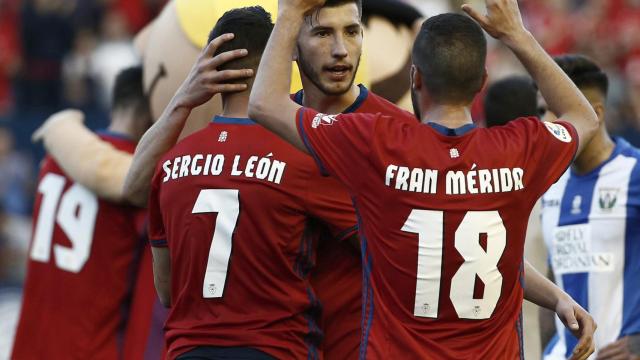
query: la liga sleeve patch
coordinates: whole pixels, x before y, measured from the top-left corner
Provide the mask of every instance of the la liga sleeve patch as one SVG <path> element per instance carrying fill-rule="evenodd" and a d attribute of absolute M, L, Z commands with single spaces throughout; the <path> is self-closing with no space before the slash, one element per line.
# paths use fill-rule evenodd
<path fill-rule="evenodd" d="M 570 133 L 568 129 L 565 127 L 563 125 L 551 122 L 543 122 L 547 129 L 554 137 L 563 142 L 568 143 L 572 141 L 572 138 Z"/>

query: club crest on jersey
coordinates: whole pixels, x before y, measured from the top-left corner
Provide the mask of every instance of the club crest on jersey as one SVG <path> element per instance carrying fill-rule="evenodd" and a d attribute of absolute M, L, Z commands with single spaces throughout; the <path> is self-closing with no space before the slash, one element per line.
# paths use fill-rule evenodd
<path fill-rule="evenodd" d="M 218 142 L 226 142 L 228 136 L 228 132 L 226 131 L 222 131 L 221 133 L 220 131 Z"/>
<path fill-rule="evenodd" d="M 582 198 L 580 195 L 576 195 L 573 200 L 572 203 L 572 205 L 571 214 L 576 215 L 581 213 L 582 212 L 581 208 L 582 202 Z"/>
<path fill-rule="evenodd" d="M 316 129 L 317 128 L 321 125 L 333 125 L 333 123 L 337 121 L 337 115 L 328 115 L 320 113 L 318 113 L 314 118 L 312 122 L 312 128 Z"/>
<path fill-rule="evenodd" d="M 611 212 L 617 202 L 617 196 L 620 189 L 618 188 L 599 188 L 599 206 L 602 212 Z"/>
<path fill-rule="evenodd" d="M 570 134 L 568 130 L 563 126 L 562 125 L 550 122 L 543 122 L 544 124 L 551 134 L 559 140 L 563 142 L 567 143 L 571 142 L 572 139 Z"/>

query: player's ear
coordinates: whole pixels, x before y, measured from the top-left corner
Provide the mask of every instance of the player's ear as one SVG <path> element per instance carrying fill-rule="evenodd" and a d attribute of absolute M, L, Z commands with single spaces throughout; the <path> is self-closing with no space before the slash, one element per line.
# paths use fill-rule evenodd
<path fill-rule="evenodd" d="M 488 71 L 486 67 L 485 68 L 482 80 L 482 85 L 480 91 L 481 94 L 487 88 L 488 84 Z"/>
<path fill-rule="evenodd" d="M 413 64 L 412 63 L 410 72 L 411 84 L 411 89 L 414 90 L 418 90 L 422 88 L 422 76 L 417 67 Z"/>
<path fill-rule="evenodd" d="M 597 116 L 598 120 L 598 123 L 601 124 L 604 122 L 605 114 L 605 107 L 603 103 L 604 102 L 599 101 L 597 102 L 592 103 L 592 107 Z"/>

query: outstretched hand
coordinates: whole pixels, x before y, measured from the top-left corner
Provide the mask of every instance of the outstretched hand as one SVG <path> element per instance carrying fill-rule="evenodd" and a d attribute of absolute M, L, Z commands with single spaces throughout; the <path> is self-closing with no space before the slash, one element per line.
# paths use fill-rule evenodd
<path fill-rule="evenodd" d="M 247 89 L 247 84 L 243 83 L 236 83 L 235 81 L 249 78 L 254 75 L 252 69 L 218 70 L 218 67 L 236 59 L 246 56 L 248 53 L 246 49 L 238 49 L 225 52 L 213 56 L 221 45 L 234 38 L 234 34 L 223 34 L 210 42 L 202 52 L 183 83 L 176 94 L 179 105 L 192 109 L 205 103 L 215 95 L 219 93 L 239 92 Z"/>
<path fill-rule="evenodd" d="M 482 28 L 493 37 L 500 40 L 510 37 L 526 30 L 524 26 L 518 5 L 517 0 L 486 0 L 486 14 L 482 14 L 467 4 L 462 5 L 462 10 L 479 23 Z"/>

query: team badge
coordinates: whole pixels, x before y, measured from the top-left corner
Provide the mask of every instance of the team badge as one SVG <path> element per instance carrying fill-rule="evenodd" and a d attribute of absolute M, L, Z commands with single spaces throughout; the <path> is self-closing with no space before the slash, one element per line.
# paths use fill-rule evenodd
<path fill-rule="evenodd" d="M 572 205 L 571 214 L 576 215 L 581 213 L 582 212 L 581 208 L 582 202 L 582 198 L 580 195 L 576 195 L 573 200 L 572 203 Z"/>
<path fill-rule="evenodd" d="M 450 149 L 450 157 L 453 159 L 457 158 L 461 155 L 460 154 L 458 150 L 459 149 L 454 148 Z"/>
<path fill-rule="evenodd" d="M 317 128 L 321 125 L 333 125 L 333 123 L 337 121 L 337 115 L 328 115 L 320 113 L 318 113 L 314 118 L 312 122 L 312 128 L 316 129 Z"/>
<path fill-rule="evenodd" d="M 599 188 L 599 206 L 601 211 L 605 212 L 609 212 L 613 209 L 617 202 L 617 196 L 620 189 L 618 188 Z"/>
<path fill-rule="evenodd" d="M 218 141 L 221 142 L 226 142 L 228 136 L 228 132 L 227 131 L 223 131 L 219 134 L 219 138 Z"/>
<path fill-rule="evenodd" d="M 559 124 L 550 122 L 543 122 L 544 124 L 551 134 L 559 140 L 563 142 L 567 143 L 571 142 L 572 139 L 570 134 L 568 130 L 563 126 Z"/>

